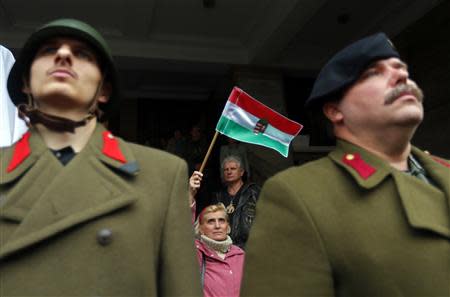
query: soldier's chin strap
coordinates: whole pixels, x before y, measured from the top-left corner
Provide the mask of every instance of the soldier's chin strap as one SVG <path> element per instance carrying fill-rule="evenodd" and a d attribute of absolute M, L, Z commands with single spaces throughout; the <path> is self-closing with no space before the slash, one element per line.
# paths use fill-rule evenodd
<path fill-rule="evenodd" d="M 97 103 L 97 99 L 101 89 L 103 85 L 103 78 L 99 84 L 93 98 L 91 106 L 89 108 L 88 113 L 81 121 L 76 121 L 62 117 L 51 115 L 43 112 L 39 110 L 34 101 L 31 95 L 32 94 L 28 94 L 28 104 L 19 104 L 18 106 L 19 116 L 26 122 L 28 126 L 32 126 L 36 124 L 41 124 L 50 130 L 57 132 L 67 132 L 74 133 L 76 128 L 86 125 L 89 121 L 95 117 L 99 117 L 101 112 L 98 107 Z"/>
<path fill-rule="evenodd" d="M 32 126 L 39 123 L 42 124 L 49 129 L 56 132 L 67 132 L 74 133 L 76 128 L 86 125 L 95 115 L 93 114 L 89 114 L 82 120 L 78 121 L 74 121 L 66 118 L 50 115 L 45 113 L 41 111 L 35 107 L 31 107 L 25 104 L 18 105 L 19 115 L 29 126 Z"/>

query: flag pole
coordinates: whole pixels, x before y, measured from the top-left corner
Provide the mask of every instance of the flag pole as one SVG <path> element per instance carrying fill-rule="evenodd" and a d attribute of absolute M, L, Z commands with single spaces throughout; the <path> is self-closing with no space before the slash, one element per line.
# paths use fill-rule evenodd
<path fill-rule="evenodd" d="M 200 168 L 199 171 L 202 172 L 203 172 L 204 168 L 205 167 L 211 153 L 213 147 L 216 141 L 219 134 L 220 133 L 216 131 L 210 144 L 207 152 L 204 158 Z"/>

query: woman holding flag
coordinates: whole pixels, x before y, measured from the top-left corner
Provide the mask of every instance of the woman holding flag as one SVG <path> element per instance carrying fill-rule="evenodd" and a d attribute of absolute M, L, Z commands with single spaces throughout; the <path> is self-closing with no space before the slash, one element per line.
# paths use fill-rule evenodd
<path fill-rule="evenodd" d="M 219 133 L 240 141 L 263 146 L 276 150 L 286 158 L 288 154 L 290 141 L 302 130 L 302 125 L 287 118 L 258 101 L 242 90 L 234 87 L 229 97 L 216 127 L 216 131 L 199 171 L 194 171 L 191 180 L 198 188 L 190 187 L 190 193 L 193 199 L 199 187 L 202 177 L 202 171 L 210 154 Z M 260 192 L 260 187 L 252 183 L 244 183 L 243 179 L 244 171 L 241 159 L 236 156 L 229 156 L 223 160 L 221 166 L 225 188 L 213 196 L 216 203 L 223 203 L 230 218 L 231 231 L 230 235 L 236 245 L 243 249 L 248 238 L 251 226 L 255 217 L 257 200 Z"/>
<path fill-rule="evenodd" d="M 203 291 L 205 297 L 239 297 L 240 291 L 245 254 L 241 248 L 233 244 L 233 241 L 229 235 L 231 230 L 229 218 L 226 208 L 222 203 L 217 203 L 206 207 L 202 210 L 194 224 L 196 236 L 195 244 L 197 251 L 197 255 L 200 268 L 201 280 Z M 201 184 L 202 176 L 201 172 L 195 171 L 189 180 L 189 196 L 191 208 L 193 212 L 193 219 L 195 219 L 195 195 Z"/>
<path fill-rule="evenodd" d="M 254 183 L 244 182 L 242 178 L 245 172 L 242 167 L 242 163 L 239 157 L 232 155 L 225 158 L 222 164 L 221 168 L 223 172 L 223 180 L 225 187 L 220 191 L 213 194 L 213 203 L 221 203 L 225 205 L 227 214 L 229 218 L 230 228 L 230 236 L 235 244 L 241 248 L 244 248 L 248 238 L 251 226 L 255 217 L 256 205 L 260 191 L 260 186 Z M 190 193 L 191 205 L 195 202 L 194 198 L 201 184 L 203 174 L 195 170 L 190 179 Z"/>

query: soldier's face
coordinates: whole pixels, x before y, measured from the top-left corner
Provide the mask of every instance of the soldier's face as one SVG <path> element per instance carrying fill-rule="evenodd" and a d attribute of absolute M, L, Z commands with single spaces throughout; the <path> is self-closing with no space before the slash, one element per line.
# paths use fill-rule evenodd
<path fill-rule="evenodd" d="M 68 110 L 85 114 L 91 105 L 101 80 L 102 76 L 95 53 L 88 45 L 83 42 L 70 38 L 54 38 L 46 42 L 39 48 L 30 68 L 30 74 L 29 85 L 24 88 L 24 92 L 31 93 L 41 110 L 53 113 L 60 111 Z M 107 98 L 106 94 L 102 88 L 97 99 L 100 102 L 106 102 Z"/>
<path fill-rule="evenodd" d="M 214 240 L 218 241 L 222 241 L 226 239 L 229 229 L 229 225 L 224 211 L 219 210 L 219 211 L 208 213 L 203 216 L 202 221 L 200 225 L 200 233 Z"/>
<path fill-rule="evenodd" d="M 226 162 L 223 167 L 223 175 L 225 183 L 230 183 L 235 182 L 241 179 L 244 173 L 244 170 L 240 167 L 238 163 L 233 161 L 229 161 L 231 162 Z"/>
<path fill-rule="evenodd" d="M 402 126 L 411 126 L 416 127 L 423 120 L 423 95 L 421 91 L 413 81 L 409 79 L 409 74 L 406 64 L 396 58 L 391 58 L 380 60 L 370 65 L 357 81 L 346 91 L 342 99 L 337 103 L 331 103 L 327 105 L 335 105 L 334 123 L 343 125 L 354 133 L 383 129 L 393 125 Z"/>

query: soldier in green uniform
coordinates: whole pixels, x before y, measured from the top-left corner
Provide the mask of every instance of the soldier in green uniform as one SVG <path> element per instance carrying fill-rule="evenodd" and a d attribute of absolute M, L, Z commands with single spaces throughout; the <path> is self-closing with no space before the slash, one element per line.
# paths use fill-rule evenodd
<path fill-rule="evenodd" d="M 184 161 L 172 155 L 126 142 L 107 131 L 98 121 L 106 120 L 117 105 L 120 95 L 116 68 L 106 42 L 96 30 L 85 23 L 71 19 L 61 19 L 49 23 L 38 29 L 28 38 L 8 78 L 8 89 L 10 96 L 32 128 L 15 145 L 0 151 L 0 296 L 200 296 L 201 292 L 187 200 L 187 167 Z"/>
<path fill-rule="evenodd" d="M 269 179 L 263 188 L 257 208 L 257 216 L 248 242 L 242 296 L 450 296 L 450 165 L 447 161 L 430 155 L 411 145 L 410 140 L 423 117 L 422 92 L 409 77 L 408 69 L 391 43 L 382 32 L 355 42 L 334 55 L 321 71 L 306 104 L 308 108 L 320 109 L 332 125 L 337 141 L 336 148 L 326 157 L 299 167 L 291 168 Z"/>

